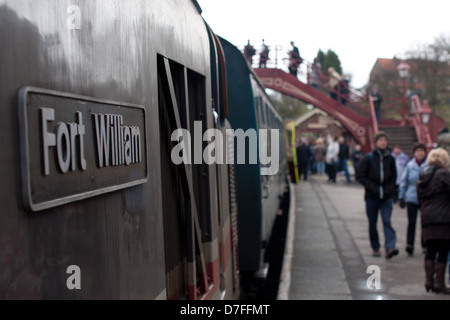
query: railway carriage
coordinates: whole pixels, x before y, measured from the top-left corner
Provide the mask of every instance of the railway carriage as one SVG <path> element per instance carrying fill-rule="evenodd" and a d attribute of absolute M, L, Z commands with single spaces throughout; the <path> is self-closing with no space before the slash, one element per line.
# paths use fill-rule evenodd
<path fill-rule="evenodd" d="M 286 149 L 283 120 L 272 104 L 264 88 L 239 50 L 225 39 L 220 39 L 225 53 L 228 79 L 228 100 L 230 113 L 228 118 L 232 127 L 257 131 L 264 129 L 270 132 L 276 130 L 278 139 L 271 145 L 271 138 L 267 149 L 271 154 L 278 152 L 281 156 L 277 164 L 278 169 L 275 174 L 263 175 L 264 166 L 259 160 L 256 164 L 247 163 L 236 167 L 236 177 L 237 200 L 239 211 L 239 238 L 240 254 L 239 259 L 241 271 L 259 277 L 265 277 L 268 269 L 265 251 L 268 245 L 275 219 L 279 209 L 280 201 L 286 185 Z M 251 157 L 247 153 L 246 158 Z"/>
<path fill-rule="evenodd" d="M 259 251 L 262 243 L 270 237 L 271 222 L 276 211 L 276 197 L 281 191 L 281 174 L 266 181 L 252 172 L 260 187 L 257 199 L 247 199 L 259 208 L 270 207 L 271 214 L 261 215 L 260 241 L 255 248 L 240 244 L 239 231 L 246 233 L 245 225 L 239 226 L 245 207 L 240 208 L 241 181 L 247 167 L 228 163 L 174 162 L 174 149 L 187 138 L 173 135 L 175 131 L 184 130 L 193 134 L 192 147 L 183 151 L 182 158 L 189 149 L 194 156 L 212 144 L 206 138 L 196 145 L 193 141 L 212 129 L 224 133 L 241 125 L 232 121 L 232 113 L 240 114 L 227 94 L 227 86 L 234 75 L 229 73 L 221 42 L 204 21 L 197 1 L 156 0 L 140 1 L 131 0 L 78 1 L 73 5 L 60 1 L 0 0 L 0 71 L 1 143 L 0 166 L 0 299 L 238 299 L 240 295 L 240 270 L 246 270 L 245 252 Z M 271 118 L 265 125 L 280 127 L 280 120 L 270 107 L 266 109 Z M 262 98 L 267 99 L 252 74 L 252 87 Z M 224 152 L 233 152 L 232 144 L 224 144 Z"/>

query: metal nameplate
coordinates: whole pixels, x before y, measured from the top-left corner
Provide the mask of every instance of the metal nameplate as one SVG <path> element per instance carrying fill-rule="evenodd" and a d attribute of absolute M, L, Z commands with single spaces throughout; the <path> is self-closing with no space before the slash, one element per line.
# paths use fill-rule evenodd
<path fill-rule="evenodd" d="M 19 91 L 19 112 L 23 191 L 25 205 L 28 210 L 39 211 L 145 183 L 148 179 L 146 114 L 143 106 L 100 100 L 92 98 L 31 87 L 26 87 Z"/>

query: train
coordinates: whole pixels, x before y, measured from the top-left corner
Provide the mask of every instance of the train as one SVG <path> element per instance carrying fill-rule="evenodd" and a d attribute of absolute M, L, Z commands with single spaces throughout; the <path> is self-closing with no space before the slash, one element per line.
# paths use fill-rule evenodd
<path fill-rule="evenodd" d="M 269 148 L 276 145 L 277 149 L 272 152 L 283 156 L 278 159 L 272 159 L 276 164 L 273 174 L 261 174 L 261 170 L 269 169 L 260 162 L 254 164 L 248 163 L 236 167 L 237 202 L 239 210 L 239 245 L 242 253 L 239 255 L 240 269 L 243 272 L 257 273 L 264 276 L 267 271 L 267 266 L 264 261 L 264 252 L 269 242 L 272 229 L 279 207 L 279 200 L 286 186 L 286 151 L 284 121 L 274 107 L 263 86 L 239 50 L 225 39 L 220 39 L 225 54 L 228 82 L 227 89 L 228 93 L 229 113 L 228 119 L 232 127 L 241 129 L 245 131 L 276 130 L 277 134 L 270 135 Z"/>
<path fill-rule="evenodd" d="M 61 1 L 0 0 L 0 71 L 1 140 L 2 145 L 0 175 L 0 299 L 122 300 L 126 299 L 167 300 L 232 300 L 241 298 L 245 278 L 264 278 L 268 269 L 266 251 L 287 183 L 287 166 L 284 124 L 258 79 L 237 48 L 214 33 L 202 16 L 202 11 L 196 0 L 156 0 L 140 1 L 118 0 L 94 1 L 81 0 L 72 5 Z"/>

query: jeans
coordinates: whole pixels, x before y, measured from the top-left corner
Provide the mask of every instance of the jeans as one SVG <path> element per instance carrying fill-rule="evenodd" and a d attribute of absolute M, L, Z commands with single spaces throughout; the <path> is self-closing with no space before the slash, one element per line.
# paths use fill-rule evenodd
<path fill-rule="evenodd" d="M 318 175 L 323 176 L 325 172 L 325 162 L 321 161 L 320 162 L 316 162 L 316 171 Z"/>
<path fill-rule="evenodd" d="M 448 281 L 450 285 L 450 249 L 448 255 L 447 259 L 448 267 L 447 265 L 448 275 Z"/>
<path fill-rule="evenodd" d="M 408 224 L 407 231 L 407 245 L 412 246 L 410 247 L 414 248 L 415 239 L 416 227 L 418 211 L 420 207 L 417 205 L 413 203 L 407 203 Z M 425 246 L 425 245 L 422 239 L 422 248 L 426 247 Z"/>
<path fill-rule="evenodd" d="M 345 173 L 346 178 L 347 182 L 351 183 L 350 175 L 349 175 L 347 159 L 339 159 L 339 163 L 340 169 L 342 169 Z"/>
<path fill-rule="evenodd" d="M 366 212 L 368 217 L 369 223 L 369 233 L 371 245 L 373 250 L 376 251 L 380 250 L 379 236 L 377 229 L 378 213 L 380 210 L 383 224 L 384 233 L 385 237 L 385 249 L 387 250 L 395 248 L 396 244 L 396 233 L 391 224 L 391 218 L 393 207 L 393 199 L 391 198 L 381 200 L 374 198 L 366 198 Z"/>

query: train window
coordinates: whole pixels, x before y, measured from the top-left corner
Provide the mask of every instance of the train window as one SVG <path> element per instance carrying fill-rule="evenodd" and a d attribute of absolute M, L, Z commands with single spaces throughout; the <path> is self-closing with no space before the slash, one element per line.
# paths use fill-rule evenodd
<path fill-rule="evenodd" d="M 264 104 L 262 99 L 263 98 L 259 96 L 258 99 L 259 103 L 260 119 L 260 123 L 261 127 L 263 127 L 265 126 L 266 118 L 264 108 Z"/>
<path fill-rule="evenodd" d="M 264 103 L 264 112 L 266 116 L 265 127 L 270 127 L 270 116 L 269 107 L 267 103 Z"/>
<path fill-rule="evenodd" d="M 256 103 L 257 117 L 257 124 L 261 127 L 265 120 L 264 117 L 263 106 L 263 102 L 262 97 L 258 96 L 255 99 Z"/>
<path fill-rule="evenodd" d="M 267 104 L 267 108 L 269 117 L 268 123 L 268 127 L 273 128 L 273 112 L 269 104 Z"/>
<path fill-rule="evenodd" d="M 175 142 L 171 141 L 172 133 L 178 129 L 193 129 L 195 120 L 206 123 L 205 78 L 159 55 L 158 60 L 158 75 L 160 130 L 162 198 L 165 248 L 167 295 L 168 299 L 197 298 L 197 290 L 190 290 L 189 284 L 198 284 L 204 293 L 208 288 L 204 258 L 204 242 L 208 241 L 211 227 L 209 196 L 209 179 L 206 165 L 192 165 L 184 164 L 177 166 L 172 162 L 171 155 Z"/>
<path fill-rule="evenodd" d="M 207 214 L 210 210 L 210 200 L 208 183 L 209 179 L 209 173 L 208 166 L 203 163 L 199 165 L 193 165 L 193 183 L 195 187 L 195 194 L 198 213 L 203 232 L 203 237 L 205 242 L 210 241 L 209 237 L 211 233 L 210 231 L 211 225 L 211 215 Z M 191 106 L 189 109 L 191 122 L 190 124 L 191 128 L 194 128 L 194 122 L 202 122 L 202 125 L 204 132 L 207 125 L 205 95 L 205 81 L 203 77 L 193 72 L 188 72 L 188 84 L 189 106 Z M 205 141 L 202 150 L 204 150 L 207 145 Z"/>
<path fill-rule="evenodd" d="M 258 126 L 260 123 L 260 110 L 258 101 L 258 97 L 255 97 L 254 101 L 256 114 L 256 119 Z"/>

